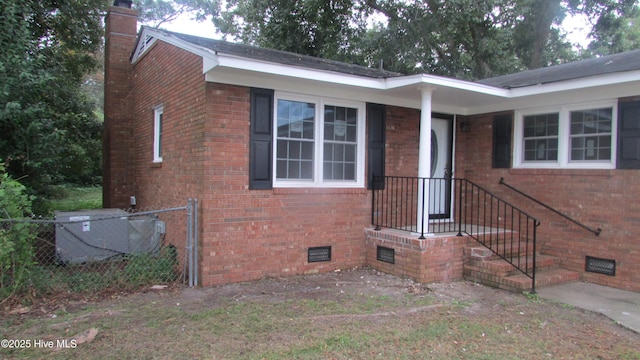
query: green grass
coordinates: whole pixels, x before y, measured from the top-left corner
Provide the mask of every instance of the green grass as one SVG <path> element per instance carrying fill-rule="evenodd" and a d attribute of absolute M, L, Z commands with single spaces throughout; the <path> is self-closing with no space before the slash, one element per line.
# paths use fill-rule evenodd
<path fill-rule="evenodd" d="M 312 297 L 313 293 L 298 293 L 284 298 L 266 297 L 261 293 L 246 292 L 247 296 L 227 295 L 208 289 L 194 290 L 181 293 L 149 293 L 61 311 L 57 317 L 41 316 L 35 321 L 0 321 L 0 336 L 16 339 L 63 339 L 93 327 L 99 330 L 98 336 L 90 343 L 81 344 L 75 349 L 52 351 L 41 349 L 0 349 L 0 357 L 61 359 L 74 358 L 134 359 L 141 358 L 181 359 L 188 358 L 245 359 L 471 359 L 479 360 L 498 359 L 596 358 L 640 359 L 635 334 L 623 335 L 618 328 L 599 327 L 589 313 L 564 308 L 552 303 L 524 301 L 508 304 L 496 314 L 493 304 L 488 302 L 474 312 L 461 304 L 472 304 L 476 301 L 462 300 L 441 303 L 431 296 L 421 297 L 399 293 L 391 295 L 369 294 L 350 296 L 332 292 L 330 298 Z M 408 312 L 426 303 L 442 306 L 432 311 Z M 576 331 L 578 324 L 590 323 L 588 331 Z M 550 322 L 548 326 L 540 327 L 540 319 Z M 536 316 L 528 317 L 520 315 L 521 310 Z M 572 316 L 557 316 L 567 313 Z"/>
<path fill-rule="evenodd" d="M 55 187 L 54 194 L 51 198 L 47 200 L 47 207 L 52 210 L 65 211 L 73 211 L 91 209 L 97 209 L 102 207 L 102 188 L 94 186 L 84 187 L 69 185 Z"/>

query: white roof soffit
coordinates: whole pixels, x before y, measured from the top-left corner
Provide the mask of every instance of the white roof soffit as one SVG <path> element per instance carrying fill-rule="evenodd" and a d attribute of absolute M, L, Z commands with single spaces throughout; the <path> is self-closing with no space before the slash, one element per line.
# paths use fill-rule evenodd
<path fill-rule="evenodd" d="M 430 85 L 435 87 L 434 96 L 434 107 L 441 101 L 440 108 L 444 111 L 466 114 L 468 105 L 483 104 L 495 97 L 505 99 L 509 98 L 509 90 L 466 81 L 431 75 L 422 74 L 387 78 L 372 78 L 328 71 L 300 67 L 246 58 L 225 54 L 217 54 L 214 61 L 208 61 L 212 65 L 206 75 L 207 81 L 218 82 L 235 82 L 239 85 L 248 86 L 269 86 L 257 78 L 263 76 L 269 79 L 276 77 L 305 82 L 313 81 L 331 85 L 343 86 L 353 89 L 358 88 L 370 94 L 376 93 L 380 96 L 369 100 L 372 101 L 407 107 L 420 108 L 420 93 L 419 88 L 423 85 Z M 247 76 L 240 76 L 239 72 L 251 74 Z"/>
<path fill-rule="evenodd" d="M 496 111 L 511 110 L 513 105 L 522 106 L 522 101 L 526 104 L 527 98 L 564 93 L 580 90 L 595 90 L 599 88 L 640 81 L 640 71 L 618 73 L 510 89 L 496 87 L 473 82 L 426 74 L 421 74 L 377 79 L 313 69 L 297 67 L 221 54 L 216 54 L 216 61 L 211 61 L 207 77 L 208 81 L 231 80 L 226 76 L 214 70 L 231 69 L 239 71 L 246 71 L 252 74 L 251 78 L 256 79 L 255 75 L 263 74 L 270 78 L 274 76 L 301 80 L 322 82 L 327 84 L 347 86 L 380 92 L 388 95 L 390 99 L 403 99 L 402 103 L 394 105 L 405 106 L 412 104 L 419 109 L 420 93 L 419 88 L 423 85 L 430 85 L 434 87 L 433 98 L 434 108 L 439 102 L 443 109 L 456 109 L 457 114 L 468 115 Z M 249 86 L 252 84 L 237 84 Z"/>
<path fill-rule="evenodd" d="M 244 58 L 225 54 L 217 54 L 216 66 L 225 67 L 257 72 L 325 82 L 382 90 L 389 90 L 410 87 L 417 89 L 421 85 L 432 85 L 436 87 L 444 87 L 474 92 L 501 97 L 509 97 L 509 90 L 476 83 L 433 75 L 421 74 L 378 79 L 320 70 L 297 67 L 281 64 Z"/>

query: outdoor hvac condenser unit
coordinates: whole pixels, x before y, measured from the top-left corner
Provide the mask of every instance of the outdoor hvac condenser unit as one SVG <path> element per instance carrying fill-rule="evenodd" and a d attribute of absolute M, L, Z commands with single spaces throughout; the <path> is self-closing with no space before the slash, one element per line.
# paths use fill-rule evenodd
<path fill-rule="evenodd" d="M 136 217 L 130 218 L 128 212 L 118 209 L 96 209 L 76 212 L 56 212 L 56 253 L 59 261 L 66 263 L 81 263 L 105 260 L 128 254 L 141 253 L 158 253 L 160 246 L 160 236 L 164 231 L 164 223 L 153 217 Z"/>

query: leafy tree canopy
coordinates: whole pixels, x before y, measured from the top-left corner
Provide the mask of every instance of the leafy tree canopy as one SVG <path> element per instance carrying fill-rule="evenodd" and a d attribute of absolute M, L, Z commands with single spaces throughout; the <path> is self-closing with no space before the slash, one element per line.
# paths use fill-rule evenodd
<path fill-rule="evenodd" d="M 102 20 L 108 3 L 104 0 L 78 0 L 74 1 L 34 0 L 18 1 L 0 0 L 0 64 L 0 158 L 5 162 L 8 173 L 23 183 L 33 193 L 43 193 L 49 185 L 64 182 L 90 182 L 100 173 L 101 125 L 95 115 L 95 102 L 91 102 L 82 88 L 85 77 L 96 69 L 98 64 L 94 55 L 101 48 L 103 37 L 103 27 Z"/>
<path fill-rule="evenodd" d="M 153 27 L 159 27 L 166 23 L 174 20 L 182 15 L 189 14 L 197 21 L 204 21 L 208 16 L 220 14 L 220 2 L 217 0 L 134 0 L 134 6 L 138 12 L 139 21 Z"/>
<path fill-rule="evenodd" d="M 382 65 L 387 69 L 411 74 L 425 72 L 467 79 L 476 79 L 576 60 L 581 57 L 599 56 L 640 47 L 637 0 L 407 0 L 227 0 L 223 2 L 216 0 L 138 0 L 141 7 L 158 9 L 154 14 L 160 18 L 178 10 L 196 11 L 196 19 L 211 17 L 219 32 L 228 39 L 254 45 L 372 66 Z M 587 49 L 577 49 L 567 39 L 561 24 L 567 15 L 582 15 L 587 17 L 593 26 L 590 36 L 591 44 Z"/>

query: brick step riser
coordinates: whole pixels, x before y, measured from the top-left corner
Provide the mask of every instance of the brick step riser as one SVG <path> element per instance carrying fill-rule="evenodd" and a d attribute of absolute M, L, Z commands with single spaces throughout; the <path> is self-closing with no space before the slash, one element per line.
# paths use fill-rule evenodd
<path fill-rule="evenodd" d="M 465 266 L 463 273 L 466 280 L 477 282 L 489 286 L 510 291 L 519 292 L 527 291 L 531 289 L 531 279 L 518 272 L 518 275 L 514 275 L 502 276 L 498 274 L 491 273 L 475 270 Z M 566 271 L 559 274 L 555 272 L 563 269 L 556 268 L 552 268 L 545 271 L 536 270 L 536 288 L 580 280 L 579 279 L 579 273 Z"/>
<path fill-rule="evenodd" d="M 577 272 L 569 273 L 561 275 L 550 276 L 546 276 L 545 272 L 536 272 L 536 288 L 560 284 L 579 280 L 579 275 Z M 526 291 L 531 289 L 531 280 L 525 281 L 524 284 L 521 280 L 516 281 L 508 278 L 504 278 L 501 284 L 505 289 L 510 288 L 517 289 L 521 291 Z"/>
<path fill-rule="evenodd" d="M 515 232 L 513 236 L 509 235 L 505 236 L 499 235 L 501 236 L 482 236 L 484 235 L 477 236 L 477 239 L 473 237 L 469 237 L 470 242 L 479 243 L 477 242 L 486 243 L 526 243 L 526 237 L 519 237 Z M 529 239 L 529 242 L 532 243 L 532 239 Z"/>
<path fill-rule="evenodd" d="M 467 258 L 464 262 L 464 266 L 474 270 L 504 276 L 514 275 L 520 272 L 512 265 L 506 261 L 501 259 L 485 260 L 473 259 Z M 541 271 L 558 267 L 558 264 L 555 258 L 544 257 L 536 260 L 536 270 Z M 533 263 L 532 259 L 527 262 L 521 259 L 519 264 L 515 258 L 512 262 L 520 267 L 520 268 L 530 270 L 533 268 Z"/>
<path fill-rule="evenodd" d="M 492 246 L 491 249 L 488 248 L 479 244 L 472 246 L 467 246 L 464 251 L 465 256 L 468 257 L 489 259 L 493 258 L 494 259 L 499 258 L 499 256 L 493 253 L 492 249 L 497 252 L 506 257 L 512 257 L 516 258 L 522 256 L 529 255 L 533 254 L 534 249 L 532 245 L 527 247 L 518 247 L 514 246 L 513 248 L 507 247 L 500 247 Z"/>

